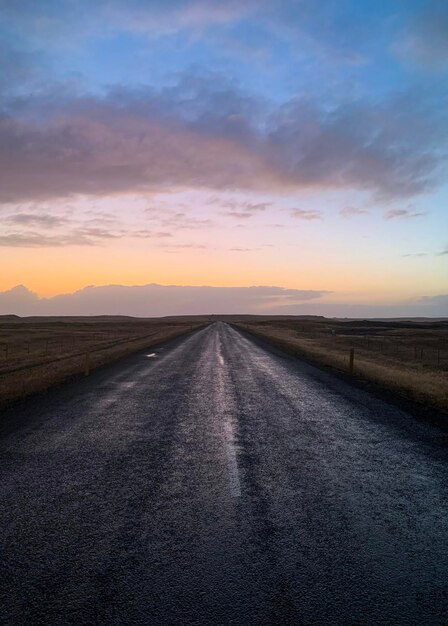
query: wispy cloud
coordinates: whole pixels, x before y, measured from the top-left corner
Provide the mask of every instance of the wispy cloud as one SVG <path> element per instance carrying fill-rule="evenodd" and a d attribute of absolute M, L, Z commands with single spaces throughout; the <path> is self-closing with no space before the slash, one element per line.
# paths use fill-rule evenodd
<path fill-rule="evenodd" d="M 224 214 L 224 215 L 238 219 L 247 219 L 252 218 L 254 214 L 250 212 L 246 211 L 228 211 L 222 214 Z"/>
<path fill-rule="evenodd" d="M 36 248 L 55 247 L 78 246 L 89 246 L 98 245 L 101 240 L 114 238 L 113 234 L 107 233 L 101 235 L 92 233 L 87 230 L 81 230 L 68 235 L 48 235 L 41 233 L 32 232 L 28 233 L 13 232 L 0 236 L 0 247 L 15 247 Z"/>
<path fill-rule="evenodd" d="M 253 217 L 261 212 L 265 211 L 267 208 L 272 206 L 272 204 L 268 202 L 259 203 L 230 201 L 228 200 L 220 200 L 214 199 L 212 204 L 216 204 L 227 209 L 227 210 L 221 212 L 222 215 L 231 217 L 237 219 L 241 219 L 245 220 Z"/>
<path fill-rule="evenodd" d="M 414 62 L 432 70 L 444 70 L 448 65 L 448 4 L 443 0 L 428 0 L 422 4 L 421 10 L 411 16 L 406 26 L 397 37 L 392 48 L 404 63 Z"/>
<path fill-rule="evenodd" d="M 210 247 L 204 244 L 190 243 L 179 243 L 181 244 L 173 243 L 165 243 L 158 246 L 160 247 L 179 250 L 186 250 L 190 249 L 195 250 L 195 249 L 200 250 L 205 250 Z"/>
<path fill-rule="evenodd" d="M 339 212 L 343 217 L 348 218 L 356 216 L 360 216 L 367 215 L 370 213 L 366 209 L 362 209 L 348 206 L 341 209 Z"/>
<path fill-rule="evenodd" d="M 47 214 L 23 213 L 18 213 L 14 215 L 7 216 L 4 220 L 7 224 L 11 224 L 19 226 L 26 226 L 36 227 L 34 226 L 49 228 L 56 228 L 64 225 L 68 222 L 67 218 L 59 216 Z"/>
<path fill-rule="evenodd" d="M 115 229 L 97 226 L 89 226 L 87 222 L 87 225 L 72 224 L 59 233 L 50 235 L 45 232 L 33 230 L 18 231 L 16 230 L 4 233 L 0 237 L 0 247 L 24 247 L 37 248 L 56 247 L 79 246 L 97 246 L 109 241 L 125 238 L 148 239 L 156 240 L 165 239 L 173 237 L 172 233 L 162 231 L 142 229 Z M 43 226 L 39 221 L 36 225 Z M 27 223 L 25 226 L 32 225 Z"/>
<path fill-rule="evenodd" d="M 291 216 L 295 218 L 308 221 L 317 220 L 321 220 L 322 216 L 321 212 L 316 210 L 308 210 L 300 209 L 296 208 L 296 209 L 291 210 Z"/>
<path fill-rule="evenodd" d="M 125 231 L 125 235 L 132 237 L 145 239 L 149 239 L 153 238 L 160 239 L 170 238 L 174 235 L 172 233 L 164 231 L 154 231 L 143 229 L 141 230 Z"/>
<path fill-rule="evenodd" d="M 217 25 L 226 25 L 246 15 L 255 4 L 249 0 L 218 2 L 211 0 L 172 0 L 168 3 L 159 1 L 143 2 L 139 0 L 131 0 L 130 2 L 100 3 L 103 7 L 103 15 L 112 25 L 116 25 L 122 30 L 150 36 L 159 35 L 168 35 L 182 31 L 201 31 L 206 27 Z"/>
<path fill-rule="evenodd" d="M 417 212 L 407 209 L 389 209 L 384 215 L 387 220 L 394 219 L 410 219 L 423 216 L 426 214 L 423 212 Z"/>
<path fill-rule="evenodd" d="M 255 213 L 266 210 L 267 208 L 272 206 L 272 203 L 268 202 L 256 203 L 245 201 L 246 202 L 228 201 L 222 201 L 222 206 L 227 207 L 231 209 L 239 208 L 244 210 L 248 212 Z"/>
<path fill-rule="evenodd" d="M 163 204 L 150 206 L 144 210 L 145 216 L 145 221 L 149 221 L 157 225 L 163 229 L 168 229 L 172 232 L 187 230 L 199 230 L 206 229 L 214 225 L 214 221 L 210 218 L 196 217 L 189 212 L 173 210 L 167 207 Z"/>
<path fill-rule="evenodd" d="M 232 247 L 228 249 L 231 251 L 238 252 L 251 252 L 256 251 L 262 249 L 258 247 L 253 248 L 245 247 Z"/>

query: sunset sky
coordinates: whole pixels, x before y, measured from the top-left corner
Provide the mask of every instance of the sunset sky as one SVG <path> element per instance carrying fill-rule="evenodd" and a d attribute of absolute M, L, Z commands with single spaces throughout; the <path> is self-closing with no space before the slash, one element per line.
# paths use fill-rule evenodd
<path fill-rule="evenodd" d="M 442 0 L 111 0 L 0 0 L 1 37 L 0 42 L 0 293 L 0 313 L 70 312 L 53 296 L 74 292 L 88 286 L 161 284 L 188 287 L 275 287 L 285 291 L 209 290 L 196 306 L 198 290 L 182 290 L 189 298 L 176 300 L 179 290 L 159 290 L 157 311 L 137 297 L 133 309 L 101 299 L 104 290 L 93 290 L 76 313 L 172 314 L 174 301 L 180 312 L 308 312 L 341 315 L 448 315 L 448 2 Z"/>

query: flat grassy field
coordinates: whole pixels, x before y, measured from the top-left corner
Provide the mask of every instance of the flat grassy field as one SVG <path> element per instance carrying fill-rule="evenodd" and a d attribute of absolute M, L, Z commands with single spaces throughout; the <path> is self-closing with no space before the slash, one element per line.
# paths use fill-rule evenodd
<path fill-rule="evenodd" d="M 142 320 L 130 318 L 105 318 L 30 318 L 0 319 L 0 406 L 36 392 L 43 391 L 71 376 L 84 373 L 86 369 L 90 370 L 161 342 L 181 335 L 205 325 L 203 320 L 192 321 L 160 320 Z"/>
<path fill-rule="evenodd" d="M 350 350 L 354 348 L 353 376 L 357 379 L 371 383 L 398 396 L 448 414 L 448 322 L 427 322 L 423 323 L 394 321 L 386 322 L 367 321 L 299 320 L 285 320 L 237 322 L 236 326 L 288 352 L 318 365 L 324 365 L 350 375 Z"/>

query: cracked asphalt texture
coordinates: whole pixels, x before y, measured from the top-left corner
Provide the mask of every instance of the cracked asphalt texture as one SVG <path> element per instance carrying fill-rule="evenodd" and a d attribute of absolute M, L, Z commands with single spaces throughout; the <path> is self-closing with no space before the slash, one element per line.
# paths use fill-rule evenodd
<path fill-rule="evenodd" d="M 187 337 L 168 342 L 151 356 L 141 353 L 16 406 L 2 416 L 0 446 L 0 624 L 9 625 L 157 624 L 242 625 L 436 625 L 448 623 L 448 524 L 447 435 L 369 394 L 308 365 L 274 351 L 225 324 L 216 323 Z"/>

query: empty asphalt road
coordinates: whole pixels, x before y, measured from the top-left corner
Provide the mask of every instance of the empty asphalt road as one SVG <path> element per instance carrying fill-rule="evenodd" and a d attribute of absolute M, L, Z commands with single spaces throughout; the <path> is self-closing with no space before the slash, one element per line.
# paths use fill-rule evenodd
<path fill-rule="evenodd" d="M 315 624 L 320 625 L 435 625 L 448 623 L 448 488 L 446 435 L 370 395 L 302 363 L 274 353 L 225 324 L 218 323 L 147 354 L 138 354 L 28 402 L 2 416 L 0 447 L 0 624 L 5 625 L 223 625 Z"/>

